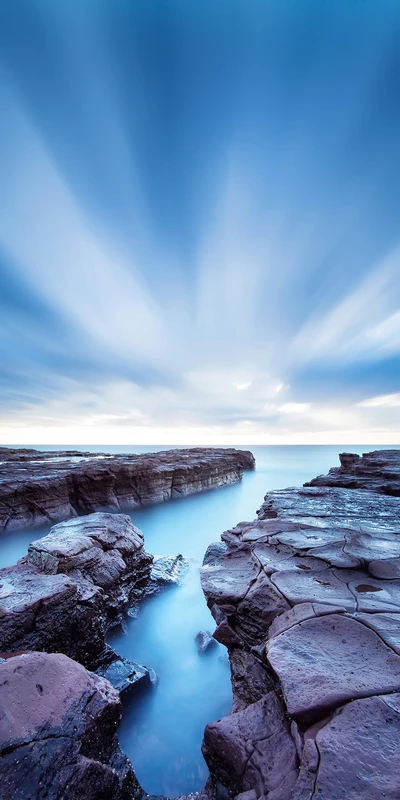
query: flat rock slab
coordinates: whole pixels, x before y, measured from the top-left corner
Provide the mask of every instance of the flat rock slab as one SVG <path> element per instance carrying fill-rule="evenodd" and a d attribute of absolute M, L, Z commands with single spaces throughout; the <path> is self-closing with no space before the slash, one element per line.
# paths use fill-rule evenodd
<path fill-rule="evenodd" d="M 387 646 L 375 632 L 353 619 L 342 615 L 332 614 L 300 622 L 269 641 L 267 645 L 267 658 L 280 679 L 289 715 L 302 723 L 309 723 L 331 710 L 354 698 L 394 692 L 400 685 L 400 656 Z"/>
<path fill-rule="evenodd" d="M 399 796 L 400 774 L 400 695 L 386 695 L 382 697 L 373 697 L 354 701 L 341 708 L 326 725 L 320 729 L 315 738 L 319 756 L 318 766 L 313 777 L 314 788 L 310 797 L 320 800 L 376 800 L 396 800 Z"/>
<path fill-rule="evenodd" d="M 226 448 L 196 448 L 171 450 L 141 455 L 95 454 L 77 451 L 44 452 L 31 449 L 18 449 L 0 448 L 0 530 L 32 527 L 52 523 L 82 514 L 107 510 L 122 511 L 165 501 L 173 498 L 203 491 L 240 480 L 245 469 L 254 469 L 255 461 L 251 452 Z"/>
<path fill-rule="evenodd" d="M 108 796 L 120 800 L 129 800 L 140 792 L 129 761 L 119 749 L 115 734 L 121 713 L 121 706 L 117 692 L 107 681 L 88 672 L 85 668 L 61 654 L 33 653 L 9 659 L 0 665 L 0 796 L 14 800 L 45 797 L 49 800 L 76 800 L 83 796 L 94 800 Z"/>

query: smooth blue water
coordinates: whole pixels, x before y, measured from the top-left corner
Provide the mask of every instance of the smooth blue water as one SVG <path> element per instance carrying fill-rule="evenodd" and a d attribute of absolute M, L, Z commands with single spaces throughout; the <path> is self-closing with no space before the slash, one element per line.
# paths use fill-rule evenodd
<path fill-rule="evenodd" d="M 197 654 L 193 638 L 201 628 L 213 630 L 213 622 L 200 588 L 199 571 L 202 558 L 209 543 L 218 540 L 222 532 L 242 520 L 253 519 L 266 491 L 272 489 L 298 485 L 338 464 L 338 453 L 343 450 L 360 453 L 380 448 L 373 446 L 259 446 L 250 448 L 256 457 L 257 467 L 256 472 L 246 473 L 241 483 L 133 512 L 130 518 L 144 532 L 146 549 L 153 554 L 172 555 L 179 553 L 190 559 L 190 570 L 182 587 L 166 591 L 145 603 L 137 619 L 128 620 L 126 636 L 120 630 L 110 635 L 109 640 L 121 654 L 155 669 L 159 676 L 159 683 L 156 688 L 130 700 L 126 705 L 119 734 L 121 745 L 132 761 L 141 785 L 149 794 L 162 794 L 172 797 L 201 789 L 207 777 L 207 772 L 200 749 L 204 726 L 209 722 L 229 712 L 231 700 L 228 664 L 222 647 L 202 657 Z M 13 563 L 26 552 L 27 544 L 45 533 L 44 529 L 6 534 L 0 540 L 0 564 Z M 169 448 L 163 447 L 99 447 L 79 447 L 92 452 L 146 452 Z M 62 449 L 43 447 L 39 449 Z"/>

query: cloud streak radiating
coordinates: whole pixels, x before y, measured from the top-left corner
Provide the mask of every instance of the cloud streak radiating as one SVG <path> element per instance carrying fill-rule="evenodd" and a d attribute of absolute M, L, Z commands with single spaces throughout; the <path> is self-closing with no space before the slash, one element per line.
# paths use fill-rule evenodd
<path fill-rule="evenodd" d="M 400 443 L 400 105 L 400 7 L 395 0 L 355 2 L 228 0 L 188 3 L 181 0 L 34 2 L 5 0 L 0 11 L 0 175 L 0 440 L 5 443 L 256 443 L 271 442 Z"/>

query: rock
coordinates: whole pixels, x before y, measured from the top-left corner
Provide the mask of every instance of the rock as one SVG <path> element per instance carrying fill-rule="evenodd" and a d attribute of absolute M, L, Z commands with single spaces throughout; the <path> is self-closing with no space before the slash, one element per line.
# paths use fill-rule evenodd
<path fill-rule="evenodd" d="M 271 690 L 276 688 L 276 682 L 267 671 L 266 664 L 252 653 L 241 647 L 230 647 L 229 656 L 233 694 L 233 702 L 232 711 L 234 712 L 242 710 L 251 704 L 255 703 Z"/>
<path fill-rule="evenodd" d="M 105 647 L 104 637 L 108 628 L 143 591 L 149 579 L 152 559 L 144 550 L 142 533 L 132 525 L 129 516 L 98 513 L 54 526 L 46 537 L 31 543 L 27 556 L 14 566 L 0 569 L 0 651 L 31 650 L 45 650 L 49 652 L 63 652 L 87 666 L 93 666 Z"/>
<path fill-rule="evenodd" d="M 181 585 L 186 574 L 189 568 L 189 563 L 181 554 L 174 556 L 153 556 L 153 561 L 151 570 L 150 579 L 146 586 L 146 596 L 158 593 L 159 591 L 172 586 L 177 586 Z"/>
<path fill-rule="evenodd" d="M 204 735 L 203 753 L 209 767 L 212 778 L 224 784 L 235 794 L 254 789 L 258 798 L 277 788 L 284 780 L 287 773 L 297 767 L 297 753 L 284 716 L 284 708 L 274 692 L 270 692 L 258 701 L 245 709 L 206 726 Z"/>
<path fill-rule="evenodd" d="M 217 643 L 216 641 L 208 631 L 202 630 L 196 634 L 195 641 L 197 649 L 199 654 L 203 654 L 216 647 Z"/>
<path fill-rule="evenodd" d="M 267 643 L 267 659 L 280 680 L 288 712 L 300 724 L 310 724 L 351 699 L 379 694 L 391 693 L 400 687 L 400 656 L 394 653 L 373 630 L 344 615 L 330 614 L 299 622 Z"/>
<path fill-rule="evenodd" d="M 202 587 L 217 625 L 214 636 L 228 646 L 234 699 L 231 716 L 207 726 L 204 739 L 204 752 L 214 787 L 221 787 L 235 795 L 250 791 L 269 800 L 374 800 L 400 797 L 400 771 L 397 765 L 400 700 L 400 500 L 395 495 L 395 465 L 400 457 L 398 452 L 366 456 L 361 469 L 357 458 L 343 459 L 343 470 L 357 472 L 356 489 L 321 484 L 321 478 L 306 487 L 268 492 L 255 520 L 242 522 L 222 535 L 224 545 L 209 547 L 201 572 Z M 274 717 L 273 733 L 262 723 L 263 738 L 257 733 L 259 719 L 270 712 Z M 286 766 L 276 758 L 275 742 L 278 735 L 283 736 Z M 277 784 L 271 782 L 271 764 Z"/>
<path fill-rule="evenodd" d="M 305 484 L 305 486 L 324 486 L 357 489 L 363 489 L 400 497 L 400 450 L 384 450 L 365 453 L 361 457 L 355 454 L 343 453 L 339 455 L 340 467 L 330 469 L 328 475 L 318 477 Z"/>
<path fill-rule="evenodd" d="M 32 527 L 55 522 L 82 514 L 106 510 L 123 511 L 210 489 L 240 480 L 244 470 L 255 468 L 254 457 L 250 452 L 228 448 L 195 448 L 165 451 L 140 455 L 123 455 L 95 454 L 77 451 L 44 452 L 31 449 L 12 449 L 1 447 L 0 452 L 0 530 Z"/>
<path fill-rule="evenodd" d="M 89 800 L 101 800 L 109 796 L 116 800 L 131 800 L 142 797 L 142 793 L 129 762 L 119 748 L 115 733 L 121 717 L 121 705 L 117 693 L 107 681 L 89 672 L 83 667 L 62 654 L 31 653 L 9 659 L 0 665 L 0 796 L 12 800 L 22 800 L 45 797 L 49 800 L 78 800 L 83 796 Z"/>
<path fill-rule="evenodd" d="M 122 699 L 140 689 L 155 685 L 157 681 L 157 677 L 154 670 L 148 670 L 145 666 L 134 663 L 125 658 L 120 656 L 111 648 L 107 646 L 106 650 L 99 661 L 96 670 L 96 674 L 108 680 L 117 691 Z"/>
<path fill-rule="evenodd" d="M 399 744 L 398 732 L 400 724 L 400 696 L 396 694 L 360 699 L 349 703 L 337 711 L 329 721 L 315 733 L 311 731 L 304 736 L 315 736 L 319 757 L 318 767 L 313 776 L 314 784 L 312 797 L 321 800 L 332 800 L 336 798 L 343 800 L 382 800 L 396 800 L 399 796 L 400 777 Z"/>

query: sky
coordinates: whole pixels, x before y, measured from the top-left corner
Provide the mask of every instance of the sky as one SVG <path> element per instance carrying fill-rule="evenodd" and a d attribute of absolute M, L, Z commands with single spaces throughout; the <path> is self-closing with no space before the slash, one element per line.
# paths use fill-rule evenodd
<path fill-rule="evenodd" d="M 391 0 L 0 0 L 0 442 L 4 444 L 400 444 L 400 2 Z"/>

